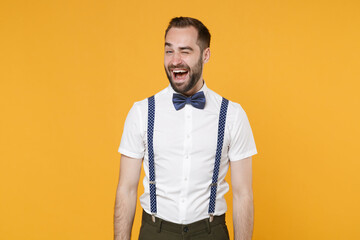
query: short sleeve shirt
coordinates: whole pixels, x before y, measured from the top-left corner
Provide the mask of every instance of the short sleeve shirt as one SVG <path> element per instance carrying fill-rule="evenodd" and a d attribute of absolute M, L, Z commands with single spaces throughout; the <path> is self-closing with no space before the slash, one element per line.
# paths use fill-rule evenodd
<path fill-rule="evenodd" d="M 172 102 L 174 91 L 170 85 L 165 89 L 155 95 L 155 115 L 154 134 L 153 138 L 155 167 L 157 199 L 157 216 L 165 220 L 181 224 L 188 224 L 208 217 L 210 190 L 215 160 L 217 141 L 219 115 L 222 97 L 211 90 L 204 84 L 201 90 L 205 93 L 206 100 L 205 109 L 197 109 L 188 104 L 176 112 Z M 229 184 L 224 180 L 229 167 L 229 161 L 236 161 L 244 159 L 257 153 L 252 131 L 246 113 L 239 104 L 229 101 L 218 181 L 215 210 L 214 216 L 226 213 L 227 208 L 224 196 L 229 189 Z M 119 149 L 120 153 L 132 158 L 143 159 L 143 163 L 145 174 L 143 181 L 144 191 L 140 198 L 141 205 L 146 212 L 150 213 L 150 206 L 147 137 L 147 121 L 148 99 L 134 103 L 127 117 Z"/>

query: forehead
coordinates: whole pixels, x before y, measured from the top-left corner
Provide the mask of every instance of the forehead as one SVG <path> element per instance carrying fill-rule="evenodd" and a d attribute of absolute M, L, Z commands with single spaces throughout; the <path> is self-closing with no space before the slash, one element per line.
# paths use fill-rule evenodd
<path fill-rule="evenodd" d="M 181 28 L 176 28 L 174 27 L 169 30 L 165 38 L 165 43 L 171 44 L 173 46 L 193 46 L 197 45 L 198 33 L 198 32 L 194 27 L 190 26 L 189 27 Z"/>

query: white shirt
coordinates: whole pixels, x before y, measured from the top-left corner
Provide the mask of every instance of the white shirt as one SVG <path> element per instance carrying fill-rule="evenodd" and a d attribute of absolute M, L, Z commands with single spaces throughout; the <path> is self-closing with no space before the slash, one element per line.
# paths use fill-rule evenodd
<path fill-rule="evenodd" d="M 157 217 L 167 221 L 182 224 L 188 224 L 208 217 L 208 212 L 210 193 L 210 185 L 212 180 L 217 142 L 218 122 L 222 97 L 211 90 L 205 84 L 200 91 L 204 92 L 206 99 L 205 109 L 198 109 L 188 104 L 183 108 L 176 111 L 172 102 L 172 97 L 175 92 L 170 85 L 165 89 L 155 95 L 155 115 L 154 134 L 153 138 L 155 167 L 157 202 Z M 252 131 L 245 112 L 239 104 L 229 101 L 222 154 L 219 173 L 215 210 L 214 216 L 226 213 L 227 207 L 224 195 L 229 189 L 228 183 L 224 180 L 229 166 L 229 161 L 241 160 L 257 153 Z M 143 159 L 143 164 L 145 175 L 143 180 L 144 192 L 140 198 L 141 205 L 146 212 L 151 214 L 150 207 L 148 155 L 147 150 L 147 123 L 148 101 L 146 99 L 134 104 L 127 117 L 119 149 L 120 153 L 132 158 Z"/>

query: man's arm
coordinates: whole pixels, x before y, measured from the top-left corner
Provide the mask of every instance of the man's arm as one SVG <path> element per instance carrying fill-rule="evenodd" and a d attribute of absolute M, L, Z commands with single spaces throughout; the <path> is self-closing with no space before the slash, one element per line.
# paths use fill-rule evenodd
<path fill-rule="evenodd" d="M 119 181 L 116 194 L 116 198 L 114 214 L 114 240 L 130 240 L 131 232 L 135 213 L 137 197 L 137 192 L 138 184 L 140 176 L 142 159 L 135 159 L 122 155 L 120 161 L 120 172 Z"/>
<path fill-rule="evenodd" d="M 254 210 L 253 203 L 252 180 L 252 158 L 248 156 L 248 158 L 237 161 L 230 162 L 231 170 L 231 180 L 233 195 L 233 214 L 234 236 L 234 240 L 251 240 L 253 231 L 253 226 Z"/>

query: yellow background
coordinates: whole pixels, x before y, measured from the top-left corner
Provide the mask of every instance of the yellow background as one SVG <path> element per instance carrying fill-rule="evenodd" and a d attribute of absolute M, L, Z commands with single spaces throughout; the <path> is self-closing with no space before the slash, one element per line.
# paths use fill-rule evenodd
<path fill-rule="evenodd" d="M 360 239 L 360 173 L 359 143 L 360 103 L 360 0 L 316 0 L 194 1 L 84 1 L 74 0 L 50 1 L 1 0 L 0 7 L 0 239 L 111 239 L 114 198 L 117 184 L 120 156 L 117 152 L 126 115 L 133 103 L 152 95 L 169 85 L 163 69 L 163 35 L 168 22 L 174 16 L 193 16 L 203 21 L 212 33 L 211 60 L 205 67 L 204 76 L 209 87 L 232 101 L 239 102 L 247 112 L 252 126 L 259 153 L 253 158 L 255 211 L 254 240 L 288 239 Z M 133 240 L 137 237 L 141 211 L 138 207 L 133 232 Z M 226 218 L 232 233 L 231 208 Z M 231 201 L 231 192 L 226 198 Z"/>

